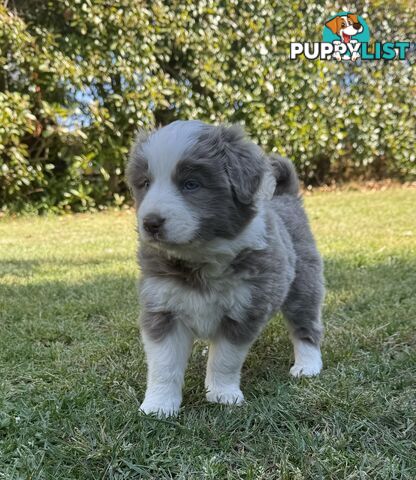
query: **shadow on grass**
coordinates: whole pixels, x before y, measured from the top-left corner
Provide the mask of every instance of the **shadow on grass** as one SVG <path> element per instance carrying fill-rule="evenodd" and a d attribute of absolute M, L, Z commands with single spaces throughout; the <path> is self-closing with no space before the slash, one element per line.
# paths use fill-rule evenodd
<path fill-rule="evenodd" d="M 1 278 L 7 275 L 13 275 L 21 278 L 26 276 L 33 275 L 46 270 L 50 267 L 63 267 L 67 268 L 76 267 L 111 264 L 119 262 L 122 263 L 130 263 L 134 264 L 135 260 L 134 256 L 122 255 L 118 255 L 113 253 L 109 253 L 106 255 L 95 256 L 87 259 L 77 258 L 67 259 L 69 258 L 57 259 L 50 258 L 39 260 L 0 260 L 0 278 Z"/>

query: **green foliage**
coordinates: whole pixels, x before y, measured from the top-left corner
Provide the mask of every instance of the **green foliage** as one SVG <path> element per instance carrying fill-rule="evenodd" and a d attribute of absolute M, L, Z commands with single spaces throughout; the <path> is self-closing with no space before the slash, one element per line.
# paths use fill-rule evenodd
<path fill-rule="evenodd" d="M 198 118 L 208 122 L 242 122 L 252 137 L 267 149 L 277 151 L 293 159 L 303 180 L 308 184 L 361 177 L 394 177 L 405 180 L 415 174 L 416 125 L 414 60 L 354 64 L 323 61 L 289 60 L 289 41 L 319 41 L 325 19 L 343 8 L 340 2 L 261 1 L 153 1 L 47 0 L 17 0 L 0 9 L 0 209 L 14 211 L 55 209 L 86 210 L 124 203 L 128 197 L 123 179 L 126 157 L 135 129 L 168 123 L 176 119 Z M 413 23 L 414 14 L 410 1 L 385 2 L 365 0 L 356 2 L 356 11 L 367 20 L 374 40 L 414 40 Z"/>

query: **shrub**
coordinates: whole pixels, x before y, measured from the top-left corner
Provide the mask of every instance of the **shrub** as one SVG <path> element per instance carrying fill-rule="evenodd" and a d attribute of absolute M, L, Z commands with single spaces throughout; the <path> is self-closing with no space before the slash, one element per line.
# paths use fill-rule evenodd
<path fill-rule="evenodd" d="M 211 122 L 242 122 L 249 134 L 265 148 L 289 156 L 296 164 L 301 177 L 308 184 L 355 178 L 394 177 L 405 180 L 415 174 L 416 123 L 414 66 L 412 60 L 367 62 L 357 64 L 288 59 L 290 41 L 319 41 L 325 19 L 343 9 L 337 2 L 261 1 L 137 1 L 119 0 L 113 3 L 85 0 L 16 0 L 12 8 L 0 7 L 0 168 L 0 200 L 2 209 L 12 211 L 62 209 L 80 211 L 124 203 L 128 197 L 123 179 L 125 159 L 136 128 L 165 124 L 179 118 L 197 118 Z M 411 40 L 414 13 L 409 0 L 387 1 L 357 1 L 354 9 L 365 17 L 375 40 Z"/>

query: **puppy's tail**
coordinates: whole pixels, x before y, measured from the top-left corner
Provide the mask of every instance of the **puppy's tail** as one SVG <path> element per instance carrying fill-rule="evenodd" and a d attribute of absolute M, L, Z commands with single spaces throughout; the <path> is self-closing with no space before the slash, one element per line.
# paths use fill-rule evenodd
<path fill-rule="evenodd" d="M 297 196 L 299 193 L 299 182 L 297 174 L 294 166 L 292 162 L 286 158 L 281 157 L 277 155 L 272 154 L 269 158 L 271 163 L 273 173 L 276 179 L 276 187 L 274 192 L 274 196 L 286 194 Z"/>

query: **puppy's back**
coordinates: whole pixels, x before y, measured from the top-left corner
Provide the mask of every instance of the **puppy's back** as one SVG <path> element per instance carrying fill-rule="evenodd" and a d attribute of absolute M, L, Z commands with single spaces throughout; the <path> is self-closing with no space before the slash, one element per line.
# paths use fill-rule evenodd
<path fill-rule="evenodd" d="M 279 216 L 289 234 L 298 257 L 321 263 L 321 259 L 310 227 L 308 218 L 304 209 L 302 198 L 299 191 L 299 181 L 294 164 L 289 160 L 277 155 L 273 155 L 269 157 L 272 166 L 272 170 L 276 180 L 276 188 L 271 203 L 272 211 Z"/>

